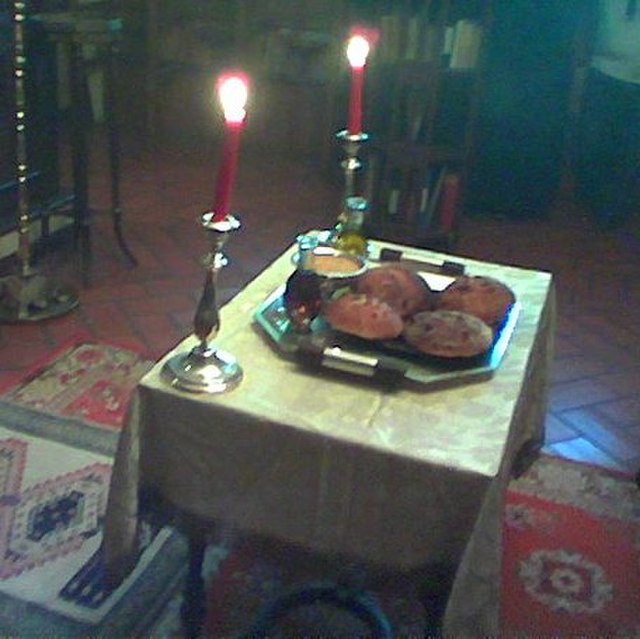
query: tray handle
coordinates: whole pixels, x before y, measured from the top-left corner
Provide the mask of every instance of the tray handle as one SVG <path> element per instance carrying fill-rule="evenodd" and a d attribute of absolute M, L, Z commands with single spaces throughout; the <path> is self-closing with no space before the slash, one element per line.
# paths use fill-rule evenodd
<path fill-rule="evenodd" d="M 397 384 L 406 377 L 408 366 L 388 359 L 355 353 L 344 349 L 338 346 L 329 346 L 308 339 L 300 341 L 296 355 L 296 359 L 305 366 L 320 367 L 371 378 L 386 385 L 393 385 Z"/>

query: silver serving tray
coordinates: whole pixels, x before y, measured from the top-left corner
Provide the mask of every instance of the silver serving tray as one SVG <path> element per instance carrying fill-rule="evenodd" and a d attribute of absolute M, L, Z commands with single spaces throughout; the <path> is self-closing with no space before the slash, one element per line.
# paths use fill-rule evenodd
<path fill-rule="evenodd" d="M 478 356 L 466 358 L 446 358 L 427 355 L 419 352 L 402 340 L 380 341 L 365 340 L 336 331 L 320 318 L 315 319 L 308 334 L 295 330 L 287 315 L 283 302 L 284 284 L 271 294 L 257 309 L 254 315 L 254 320 L 270 340 L 281 356 L 297 361 L 303 365 L 363 376 L 389 384 L 408 380 L 430 388 L 439 388 L 471 383 L 489 379 L 499 367 L 513 333 L 520 311 L 520 305 L 517 301 L 510 309 L 504 321 L 497 331 L 492 347 L 486 352 Z"/>

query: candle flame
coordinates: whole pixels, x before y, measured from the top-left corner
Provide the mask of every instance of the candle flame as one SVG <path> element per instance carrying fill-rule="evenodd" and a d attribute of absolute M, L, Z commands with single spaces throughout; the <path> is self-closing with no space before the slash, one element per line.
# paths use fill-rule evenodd
<path fill-rule="evenodd" d="M 357 68 L 361 68 L 365 66 L 370 47 L 368 40 L 362 35 L 356 34 L 349 39 L 347 47 L 347 57 L 352 67 Z"/>
<path fill-rule="evenodd" d="M 218 96 L 224 113 L 225 121 L 232 123 L 239 123 L 243 122 L 246 116 L 246 112 L 245 108 L 248 98 L 248 82 L 239 75 L 230 75 L 221 78 L 218 84 Z"/>

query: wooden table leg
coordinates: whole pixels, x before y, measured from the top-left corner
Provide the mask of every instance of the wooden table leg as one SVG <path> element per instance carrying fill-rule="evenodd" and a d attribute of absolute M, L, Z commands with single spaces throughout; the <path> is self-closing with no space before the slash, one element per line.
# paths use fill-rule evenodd
<path fill-rule="evenodd" d="M 425 612 L 425 637 L 441 637 L 443 620 L 455 577 L 457 568 L 451 564 L 444 563 L 436 565 L 429 566 L 421 580 L 419 596 Z"/>
<path fill-rule="evenodd" d="M 114 233 L 118 244 L 124 255 L 133 266 L 137 266 L 138 262 L 127 244 L 123 234 L 122 224 L 123 212 L 121 204 L 120 181 L 120 158 L 121 154 L 119 112 L 115 85 L 116 81 L 115 57 L 118 53 L 115 44 L 111 43 L 109 49 L 106 53 L 105 67 L 106 81 L 106 108 L 108 139 L 108 151 L 111 187 L 111 210 Z"/>
<path fill-rule="evenodd" d="M 512 477 L 517 479 L 524 474 L 539 457 L 544 443 L 543 437 L 529 440 L 523 444 L 516 454 L 512 466 Z"/>
<path fill-rule="evenodd" d="M 81 47 L 78 43 L 72 41 L 69 48 L 70 78 L 72 98 L 71 112 L 73 120 L 70 126 L 72 165 L 73 193 L 74 241 L 76 248 L 80 253 L 80 267 L 85 286 L 90 283 L 90 277 L 92 254 L 91 239 L 91 213 L 89 209 L 89 156 L 87 135 L 89 98 Z"/>
<path fill-rule="evenodd" d="M 207 544 L 204 530 L 198 527 L 190 530 L 188 534 L 188 570 L 185 581 L 181 611 L 181 617 L 185 635 L 189 639 L 195 639 L 201 635 L 206 613 L 206 595 L 202 571 L 204 556 Z"/>

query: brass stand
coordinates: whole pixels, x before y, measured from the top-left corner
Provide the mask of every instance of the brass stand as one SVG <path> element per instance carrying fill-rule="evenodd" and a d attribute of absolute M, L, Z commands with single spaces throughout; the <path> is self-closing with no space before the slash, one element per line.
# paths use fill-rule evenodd
<path fill-rule="evenodd" d="M 358 134 L 350 134 L 346 129 L 338 132 L 335 136 L 344 147 L 345 158 L 341 164 L 345 175 L 345 190 L 344 201 L 346 202 L 347 198 L 358 195 L 356 185 L 356 173 L 363 167 L 358 155 L 361 146 L 369 139 L 369 135 L 363 132 Z"/>
<path fill-rule="evenodd" d="M 212 238 L 212 249 L 206 260 L 207 270 L 203 292 L 194 317 L 194 333 L 201 342 L 189 352 L 177 354 L 167 361 L 163 368 L 163 377 L 172 386 L 185 391 L 205 393 L 221 393 L 235 388 L 242 380 L 243 372 L 233 355 L 209 345 L 210 340 L 215 338 L 220 328 L 220 321 L 216 297 L 217 273 L 229 262 L 221 250 L 227 241 L 228 233 L 240 229 L 240 223 L 235 217 L 228 215 L 221 221 L 213 221 L 214 214 L 210 212 L 202 215 L 202 224 Z"/>
<path fill-rule="evenodd" d="M 28 191 L 27 147 L 25 131 L 26 123 L 25 77 L 26 71 L 26 62 L 24 42 L 24 25 L 26 18 L 26 5 L 25 1 L 15 0 L 14 5 L 14 58 L 16 117 L 16 150 L 18 193 L 18 248 L 17 253 L 20 264 L 19 274 L 9 276 L 0 280 L 0 322 L 22 322 L 37 321 L 54 317 L 67 313 L 78 305 L 77 295 L 71 290 L 37 273 L 31 266 L 30 217 Z"/>
<path fill-rule="evenodd" d="M 363 232 L 364 215 L 368 208 L 368 201 L 361 195 L 357 183 L 357 172 L 363 167 L 358 155 L 362 144 L 369 140 L 367 133 L 351 134 L 346 130 L 337 132 L 336 137 L 343 145 L 345 157 L 341 164 L 344 172 L 344 180 L 345 188 L 342 206 L 331 234 L 331 242 L 337 247 L 344 251 L 365 257 L 368 252 L 368 244 Z"/>
<path fill-rule="evenodd" d="M 27 272 L 27 274 L 11 275 L 0 280 L 0 322 L 10 323 L 33 322 L 60 316 L 73 310 L 78 304 L 78 299 L 76 293 L 60 285 L 50 278 L 40 275 L 35 272 Z"/>

